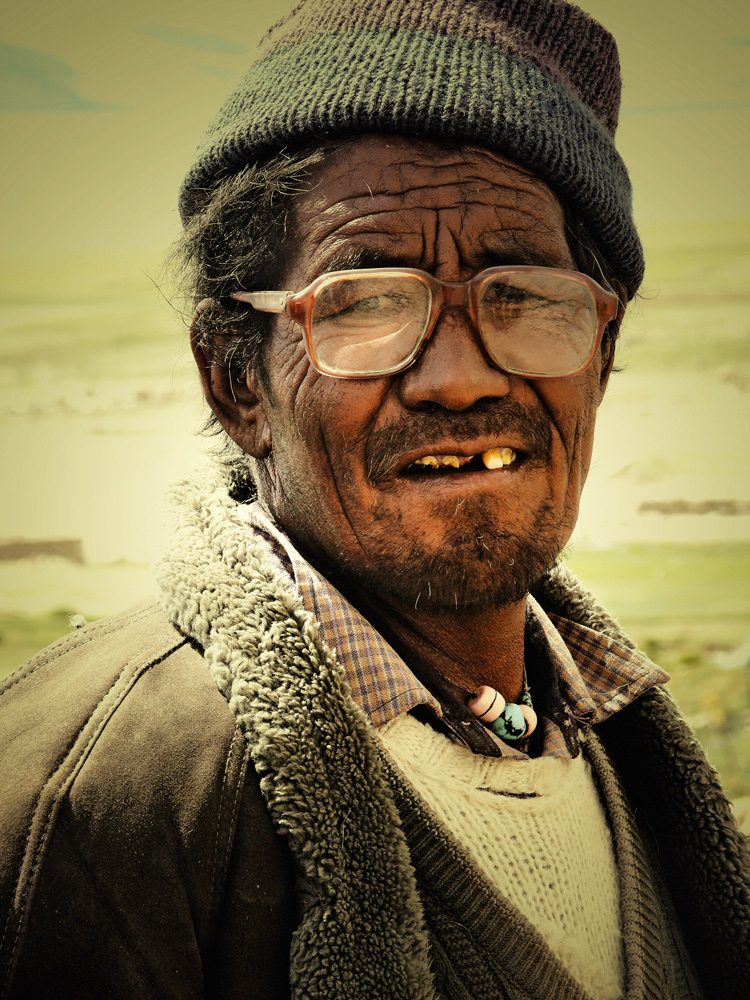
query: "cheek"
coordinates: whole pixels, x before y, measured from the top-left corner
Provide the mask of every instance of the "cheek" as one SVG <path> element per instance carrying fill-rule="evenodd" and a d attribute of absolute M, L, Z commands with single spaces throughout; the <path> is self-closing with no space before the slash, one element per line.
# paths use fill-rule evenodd
<path fill-rule="evenodd" d="M 275 436 L 275 468 L 298 483 L 307 482 L 309 488 L 327 494 L 347 495 L 356 487 L 361 487 L 366 474 L 365 454 L 368 436 L 380 410 L 385 389 L 377 380 L 342 380 L 320 375 L 310 366 L 305 356 L 304 363 L 288 367 L 289 381 L 283 385 L 284 404 L 275 415 L 278 430 Z"/>
<path fill-rule="evenodd" d="M 547 408 L 552 420 L 553 433 L 560 451 L 559 460 L 566 469 L 569 489 L 582 488 L 590 465 L 593 447 L 595 421 L 599 399 L 598 390 L 598 379 L 595 373 L 587 373 L 575 379 L 557 386 L 546 394 Z"/>
<path fill-rule="evenodd" d="M 272 345 L 266 357 L 267 364 L 277 397 L 281 400 L 295 399 L 303 385 L 316 374 L 309 363 L 300 331 L 289 320 L 274 331 Z"/>
<path fill-rule="evenodd" d="M 574 496 L 577 504 L 585 484 L 591 464 L 594 440 L 595 421 L 597 410 L 598 400 L 589 398 L 585 402 L 577 422 L 574 445 L 572 449 L 569 490 Z"/>
<path fill-rule="evenodd" d="M 316 413 L 321 440 L 339 492 L 361 491 L 368 485 L 366 456 L 368 441 L 382 411 L 383 391 L 377 380 L 337 380 L 321 376 L 322 390 L 318 395 Z"/>

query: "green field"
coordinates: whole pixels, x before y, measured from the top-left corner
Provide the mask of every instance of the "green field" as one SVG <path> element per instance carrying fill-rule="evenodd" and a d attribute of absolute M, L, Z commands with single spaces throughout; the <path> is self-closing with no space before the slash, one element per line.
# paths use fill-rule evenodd
<path fill-rule="evenodd" d="M 749 799 L 742 806 L 743 813 L 750 805 L 750 647 L 744 657 L 730 655 L 750 640 L 750 543 L 721 546 L 636 546 L 608 552 L 576 552 L 569 557 L 569 565 L 614 613 L 646 654 L 671 674 L 670 689 L 720 774 L 732 800 Z M 750 811 L 745 829 L 750 833 Z"/>

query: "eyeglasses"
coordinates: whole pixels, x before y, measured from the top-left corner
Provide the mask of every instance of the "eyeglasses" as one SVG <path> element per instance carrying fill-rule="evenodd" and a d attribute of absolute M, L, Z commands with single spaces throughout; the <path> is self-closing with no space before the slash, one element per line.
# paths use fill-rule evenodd
<path fill-rule="evenodd" d="M 600 345 L 606 324 L 617 316 L 618 298 L 584 274 L 566 270 L 528 266 L 490 267 L 463 283 L 444 282 L 425 272 L 408 268 L 365 269 L 333 272 L 322 275 L 301 291 L 234 292 L 230 297 L 263 312 L 286 313 L 303 328 L 307 353 L 312 366 L 321 374 L 342 378 L 367 378 L 396 374 L 413 363 L 425 346 L 444 307 L 467 308 L 491 362 L 506 373 L 537 378 L 563 378 L 579 374 L 591 363 Z"/>

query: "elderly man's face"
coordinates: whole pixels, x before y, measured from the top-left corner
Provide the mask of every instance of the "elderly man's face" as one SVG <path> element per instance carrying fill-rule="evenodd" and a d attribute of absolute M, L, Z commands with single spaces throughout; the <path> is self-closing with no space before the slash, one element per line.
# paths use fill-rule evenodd
<path fill-rule="evenodd" d="M 417 362 L 399 375 L 347 381 L 319 375 L 308 363 L 298 326 L 280 316 L 265 357 L 269 387 L 261 392 L 265 437 L 272 449 L 262 465 L 261 495 L 281 524 L 312 559 L 392 602 L 413 606 L 486 608 L 518 600 L 552 563 L 571 535 L 591 455 L 595 417 L 607 378 L 600 355 L 581 376 L 543 381 L 507 375 L 490 364 L 467 312 L 447 308 Z M 319 168 L 312 190 L 298 199 L 298 249 L 283 287 L 298 290 L 326 271 L 343 267 L 354 253 L 359 266 L 389 265 L 420 268 L 450 282 L 466 280 L 489 265 L 526 264 L 574 269 L 559 201 L 543 182 L 499 156 L 475 147 L 453 148 L 389 137 L 363 137 L 339 149 Z M 500 469 L 421 470 L 409 465 L 422 455 L 475 455 L 506 446 L 518 455 L 514 462 Z"/>

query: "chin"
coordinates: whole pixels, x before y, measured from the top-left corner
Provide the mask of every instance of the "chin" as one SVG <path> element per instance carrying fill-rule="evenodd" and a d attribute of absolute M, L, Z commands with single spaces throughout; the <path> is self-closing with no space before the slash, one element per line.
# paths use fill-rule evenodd
<path fill-rule="evenodd" d="M 360 584 L 371 593 L 383 594 L 408 608 L 437 611 L 463 609 L 477 612 L 500 608 L 519 603 L 555 563 L 564 545 L 560 539 L 541 532 L 523 539 L 491 529 L 484 529 L 465 535 L 455 536 L 440 547 L 438 552 L 424 549 L 418 540 L 414 540 L 410 548 L 377 560 L 368 573 L 358 573 Z"/>

